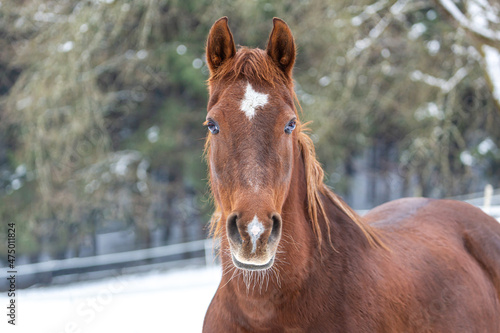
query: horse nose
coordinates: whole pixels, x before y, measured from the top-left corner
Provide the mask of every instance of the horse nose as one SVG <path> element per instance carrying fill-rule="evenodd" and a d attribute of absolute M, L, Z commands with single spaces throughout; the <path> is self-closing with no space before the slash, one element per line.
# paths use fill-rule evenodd
<path fill-rule="evenodd" d="M 262 244 L 271 245 L 280 240 L 282 225 L 282 220 L 280 215 L 275 212 L 271 213 L 269 217 L 263 221 L 258 218 L 256 213 L 252 219 L 247 219 L 241 218 L 242 214 L 234 212 L 227 217 L 227 233 L 229 241 L 235 246 L 240 247 L 247 243 L 251 248 L 251 253 L 255 253 L 258 245 Z"/>
<path fill-rule="evenodd" d="M 241 246 L 243 242 L 240 232 L 239 233 L 238 220 L 239 218 L 238 213 L 234 212 L 228 216 L 227 221 L 227 235 L 229 240 L 235 245 L 237 245 Z"/>
<path fill-rule="evenodd" d="M 268 242 L 268 243 L 275 242 L 279 240 L 281 236 L 282 220 L 280 214 L 276 213 L 273 213 L 271 217 L 272 223 L 272 228 Z"/>

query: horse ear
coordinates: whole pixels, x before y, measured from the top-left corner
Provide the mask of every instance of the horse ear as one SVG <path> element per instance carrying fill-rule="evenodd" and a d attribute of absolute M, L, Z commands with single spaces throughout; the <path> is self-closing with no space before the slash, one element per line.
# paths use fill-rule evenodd
<path fill-rule="evenodd" d="M 209 33 L 207 41 L 206 53 L 207 63 L 212 74 L 228 59 L 234 56 L 236 52 L 236 50 L 232 34 L 228 26 L 228 17 L 222 17 L 214 23 Z"/>
<path fill-rule="evenodd" d="M 287 24 L 282 20 L 278 18 L 273 18 L 273 29 L 269 38 L 268 44 L 266 49 L 267 53 L 279 67 L 284 71 L 287 76 L 291 77 L 291 73 L 295 60 L 296 52 L 294 39 L 291 31 Z"/>

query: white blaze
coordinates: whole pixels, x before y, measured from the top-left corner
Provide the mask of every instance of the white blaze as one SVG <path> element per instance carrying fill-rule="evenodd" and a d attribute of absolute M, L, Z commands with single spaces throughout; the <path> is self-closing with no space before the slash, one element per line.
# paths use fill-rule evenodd
<path fill-rule="evenodd" d="M 256 225 L 254 225 L 251 229 L 250 231 L 252 235 L 253 234 L 255 237 L 261 230 L 261 228 Z"/>
<path fill-rule="evenodd" d="M 249 82 L 246 88 L 245 94 L 240 107 L 250 121 L 254 117 L 256 110 L 256 108 L 261 107 L 267 104 L 268 100 L 268 94 L 259 93 L 253 89 L 253 88 Z"/>
<path fill-rule="evenodd" d="M 256 249 L 256 243 L 259 238 L 264 231 L 264 227 L 260 221 L 258 220 L 256 215 L 255 215 L 252 221 L 248 224 L 247 229 L 247 231 L 251 239 L 252 245 L 252 253 L 254 253 Z"/>

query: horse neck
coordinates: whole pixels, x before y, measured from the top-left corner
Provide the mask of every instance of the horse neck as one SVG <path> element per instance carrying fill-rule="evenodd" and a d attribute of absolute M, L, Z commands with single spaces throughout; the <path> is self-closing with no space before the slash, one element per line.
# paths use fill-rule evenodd
<path fill-rule="evenodd" d="M 313 229 L 312 222 L 308 212 L 307 179 L 303 157 L 300 153 L 294 166 L 291 186 L 282 212 L 283 222 L 283 230 L 279 248 L 280 252 L 277 256 L 277 270 L 281 271 L 285 278 L 284 284 L 293 288 L 303 284 L 305 280 L 331 279 L 331 273 L 337 276 L 341 273 L 341 265 L 353 265 L 358 266 L 362 263 L 358 260 L 371 246 L 364 234 L 351 218 L 326 195 L 320 194 L 326 216 L 319 212 L 318 220 L 321 231 L 321 243 Z M 329 269 L 329 274 L 317 274 Z M 340 271 L 331 271 L 332 267 L 336 267 Z M 283 264 L 280 260 L 280 256 L 284 256 Z"/>

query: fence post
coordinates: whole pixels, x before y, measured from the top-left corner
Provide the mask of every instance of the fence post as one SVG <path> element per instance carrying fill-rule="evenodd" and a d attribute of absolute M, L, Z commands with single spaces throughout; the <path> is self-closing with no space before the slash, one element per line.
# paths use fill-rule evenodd
<path fill-rule="evenodd" d="M 204 244 L 205 254 L 206 267 L 211 267 L 215 265 L 215 258 L 213 254 L 214 249 L 213 247 L 213 243 L 212 239 L 206 239 Z"/>
<path fill-rule="evenodd" d="M 485 187 L 484 192 L 484 200 L 483 204 L 484 210 L 487 214 L 491 214 L 490 210 L 493 192 L 493 188 L 491 184 L 487 184 Z"/>

